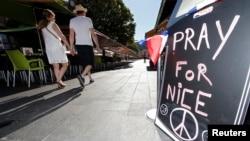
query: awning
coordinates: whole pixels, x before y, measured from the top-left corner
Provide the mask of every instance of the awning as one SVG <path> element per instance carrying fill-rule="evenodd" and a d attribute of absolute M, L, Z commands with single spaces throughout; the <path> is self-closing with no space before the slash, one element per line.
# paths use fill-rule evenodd
<path fill-rule="evenodd" d="M 109 50 L 116 53 L 117 54 L 127 55 L 135 57 L 136 56 L 137 56 L 135 51 L 134 51 L 130 49 L 124 45 L 110 38 L 106 35 L 96 30 L 95 29 L 95 33 L 96 33 L 98 37 L 99 43 L 101 47 L 102 48 L 106 50 Z"/>
<path fill-rule="evenodd" d="M 157 26 L 156 28 L 152 29 L 149 31 L 145 33 L 145 38 L 148 38 L 153 36 L 157 34 L 158 34 L 159 30 L 160 32 L 161 30 L 166 28 L 168 21 L 169 20 L 164 20 L 163 22 L 158 25 Z"/>
<path fill-rule="evenodd" d="M 11 19 L 21 23 L 21 24 L 30 25 L 35 25 L 36 23 L 35 18 L 34 16 L 32 7 L 25 5 L 20 4 L 13 0 L 1 0 L 0 3 L 0 16 L 3 16 Z"/>
<path fill-rule="evenodd" d="M 27 5 L 31 6 L 35 8 L 46 8 L 51 7 L 49 8 L 55 12 L 63 13 L 67 15 L 74 16 L 75 16 L 75 13 L 74 13 L 67 8 L 66 8 L 55 0 L 16 0 L 16 1 L 24 4 Z M 42 5 L 43 3 L 44 5 L 44 6 Z"/>
<path fill-rule="evenodd" d="M 13 28 L 5 29 L 0 29 L 0 33 L 11 32 L 17 32 L 29 30 L 34 29 L 37 27 L 35 26 L 28 26 L 26 27 Z"/>
<path fill-rule="evenodd" d="M 59 13 L 61 13 L 69 16 L 70 18 L 75 16 L 75 14 L 73 12 L 66 8 L 65 7 L 54 0 L 1 0 L 0 3 L 0 17 L 8 18 L 9 19 L 17 22 L 21 25 L 31 25 L 35 26 L 36 25 L 38 20 L 41 20 L 38 18 L 37 20 L 36 18 L 37 15 L 41 15 L 40 10 L 39 13 L 36 13 L 35 10 L 39 9 L 41 10 L 45 8 L 48 8 L 52 10 L 58 14 Z"/>
<path fill-rule="evenodd" d="M 106 35 L 96 30 L 95 31 L 95 32 L 98 37 L 99 44 L 101 45 L 101 48 L 108 47 L 117 47 L 124 46 L 124 45 L 110 38 Z"/>

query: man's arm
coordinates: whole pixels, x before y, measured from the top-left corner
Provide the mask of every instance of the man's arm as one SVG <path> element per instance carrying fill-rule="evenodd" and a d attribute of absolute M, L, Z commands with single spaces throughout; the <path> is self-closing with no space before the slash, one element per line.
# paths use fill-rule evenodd
<path fill-rule="evenodd" d="M 97 50 L 100 52 L 102 51 L 100 48 L 98 38 L 96 34 L 95 33 L 93 28 L 90 28 L 90 30 L 91 36 L 93 40 Z"/>
<path fill-rule="evenodd" d="M 71 49 L 73 49 L 74 43 L 74 36 L 75 32 L 74 34 L 74 29 L 70 28 L 69 35 L 69 41 Z"/>
<path fill-rule="evenodd" d="M 69 34 L 69 38 L 70 50 L 71 54 L 74 55 L 76 53 L 74 49 L 74 38 L 75 34 L 74 29 L 70 28 Z"/>

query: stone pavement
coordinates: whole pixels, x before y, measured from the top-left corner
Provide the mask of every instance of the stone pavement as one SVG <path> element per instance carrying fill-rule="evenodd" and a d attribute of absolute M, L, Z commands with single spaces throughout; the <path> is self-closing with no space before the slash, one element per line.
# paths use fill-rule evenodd
<path fill-rule="evenodd" d="M 130 64 L 130 67 L 107 71 L 98 72 L 91 74 L 95 81 L 93 84 L 86 84 L 85 89 L 81 89 L 78 79 L 75 78 L 65 81 L 68 85 L 65 89 L 57 89 L 56 84 L 44 85 L 35 89 L 31 89 L 0 98 L 0 121 L 3 123 L 0 126 L 0 141 L 133 141 L 172 141 L 167 135 L 163 134 L 159 128 L 154 125 L 154 121 L 148 119 L 145 115 L 147 111 L 156 107 L 157 77 L 157 71 L 148 71 L 147 67 L 150 63 L 144 63 L 143 60 L 137 60 Z M 87 83 L 89 81 L 86 76 Z"/>

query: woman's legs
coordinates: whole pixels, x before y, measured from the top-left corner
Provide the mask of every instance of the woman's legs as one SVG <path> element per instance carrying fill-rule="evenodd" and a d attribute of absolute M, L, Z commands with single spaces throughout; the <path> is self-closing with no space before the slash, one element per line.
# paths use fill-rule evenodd
<path fill-rule="evenodd" d="M 59 77 L 59 72 L 60 74 L 59 66 L 60 68 L 59 64 L 53 64 L 53 68 L 54 74 L 56 78 L 57 83 L 59 79 L 60 80 L 58 77 Z"/>
<path fill-rule="evenodd" d="M 64 63 L 60 64 L 62 65 L 59 72 L 58 80 L 61 82 L 62 82 L 62 78 L 64 75 L 68 67 L 68 63 Z"/>
<path fill-rule="evenodd" d="M 60 69 L 60 65 L 61 64 L 53 64 L 54 73 L 56 78 L 57 83 L 62 86 L 66 86 L 67 85 L 62 82 L 62 77 L 63 77 L 65 72 L 66 72 L 68 65 L 68 63 L 62 63 L 61 65 L 62 65 Z"/>

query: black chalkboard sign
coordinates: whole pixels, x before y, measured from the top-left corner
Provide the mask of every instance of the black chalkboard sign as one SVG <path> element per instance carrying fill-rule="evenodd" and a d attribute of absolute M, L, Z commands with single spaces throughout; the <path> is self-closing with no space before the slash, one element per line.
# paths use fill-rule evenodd
<path fill-rule="evenodd" d="M 167 29 L 169 33 L 168 40 L 166 44 L 166 55 L 163 72 L 163 75 L 155 123 L 158 127 L 175 140 L 188 140 L 203 141 L 207 140 L 207 125 L 224 124 L 239 125 L 244 123 L 249 104 L 250 96 L 250 17 L 249 0 L 243 0 L 239 1 L 231 0 L 226 0 L 211 5 L 205 8 L 205 14 L 199 17 L 195 13 L 186 16 Z"/>

